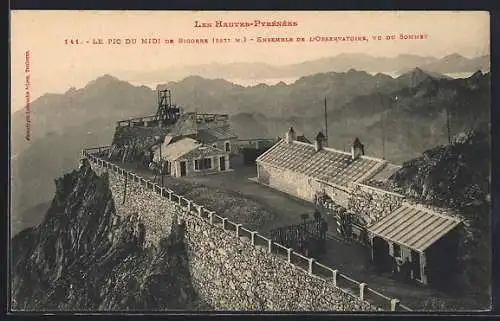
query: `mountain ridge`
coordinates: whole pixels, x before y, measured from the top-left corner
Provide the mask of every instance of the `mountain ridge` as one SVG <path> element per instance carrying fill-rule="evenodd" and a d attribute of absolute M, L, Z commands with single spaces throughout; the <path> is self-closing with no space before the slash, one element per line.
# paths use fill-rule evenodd
<path fill-rule="evenodd" d="M 150 72 L 126 72 L 128 78 L 132 78 L 143 82 L 160 81 L 166 77 L 177 81 L 191 74 L 198 74 L 206 78 L 249 79 L 284 78 L 299 77 L 327 71 L 338 72 L 343 72 L 353 68 L 364 70 L 368 72 L 404 73 L 415 67 L 419 67 L 429 72 L 444 73 L 456 73 L 473 72 L 479 69 L 485 71 L 490 69 L 490 55 L 485 55 L 469 58 L 456 53 L 447 55 L 441 58 L 437 58 L 430 56 L 422 56 L 410 54 L 402 54 L 392 57 L 384 57 L 372 56 L 365 53 L 342 53 L 335 56 L 327 57 L 284 65 L 273 65 L 261 62 L 250 63 L 246 62 L 237 62 L 226 64 L 216 63 L 186 66 L 178 66 Z"/>

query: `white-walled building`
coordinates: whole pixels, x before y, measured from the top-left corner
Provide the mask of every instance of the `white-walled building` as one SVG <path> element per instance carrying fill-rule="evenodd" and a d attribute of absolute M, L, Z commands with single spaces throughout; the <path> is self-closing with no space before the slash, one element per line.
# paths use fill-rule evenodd
<path fill-rule="evenodd" d="M 230 167 L 229 158 L 229 153 L 217 148 L 203 144 L 191 138 L 183 138 L 174 142 L 166 139 L 162 144 L 155 147 L 153 161 L 157 163 L 161 161 L 166 162 L 167 172 L 171 176 L 176 177 L 202 175 L 212 173 L 229 171 Z"/>

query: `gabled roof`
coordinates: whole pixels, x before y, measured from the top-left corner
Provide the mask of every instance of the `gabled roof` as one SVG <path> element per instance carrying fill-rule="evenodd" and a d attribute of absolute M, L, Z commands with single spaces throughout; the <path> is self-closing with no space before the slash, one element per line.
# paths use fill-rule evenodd
<path fill-rule="evenodd" d="M 180 137 L 192 137 L 204 143 L 208 143 L 221 140 L 228 140 L 238 138 L 228 123 L 223 123 L 218 125 L 214 124 L 209 125 L 205 124 L 199 124 L 193 119 L 192 115 L 182 115 L 168 134 L 167 137 L 170 137 L 173 142 Z"/>
<path fill-rule="evenodd" d="M 305 135 L 300 135 L 298 136 L 297 136 L 296 140 L 300 142 L 309 143 L 307 144 L 312 144 L 312 142 L 311 141 L 307 139 Z"/>
<path fill-rule="evenodd" d="M 162 158 L 171 161 L 177 160 L 184 155 L 196 149 L 202 145 L 195 140 L 190 138 L 185 138 L 170 144 L 161 146 L 161 154 Z M 160 148 L 155 149 L 155 153 L 159 156 Z"/>
<path fill-rule="evenodd" d="M 182 115 L 177 121 L 172 128 L 168 135 L 174 138 L 180 136 L 187 136 L 196 134 L 198 130 L 197 129 L 197 125 L 195 121 L 190 117 L 188 117 L 184 115 Z"/>
<path fill-rule="evenodd" d="M 161 147 L 161 151 L 163 159 L 171 161 L 198 158 L 212 156 L 223 156 L 229 153 L 224 151 L 201 143 L 191 138 L 184 138 L 168 144 L 164 143 Z M 160 147 L 159 145 L 155 147 L 155 159 L 159 159 L 160 155 Z"/>
<path fill-rule="evenodd" d="M 420 252 L 424 251 L 433 244 L 461 223 L 461 221 L 450 216 L 439 214 L 431 210 L 416 206 L 405 204 L 403 205 L 368 228 L 368 230 L 376 235 Z"/>
<path fill-rule="evenodd" d="M 362 156 L 353 161 L 350 153 L 344 152 L 329 148 L 324 148 L 317 152 L 315 150 L 314 145 L 296 141 L 289 143 L 282 140 L 266 152 L 257 158 L 257 162 L 264 163 L 279 168 L 285 169 L 299 173 L 324 182 L 347 187 L 350 183 L 357 182 L 365 178 L 367 173 L 371 172 L 384 164 L 384 160 Z"/>
<path fill-rule="evenodd" d="M 199 147 L 193 150 L 192 150 L 178 158 L 180 160 L 192 159 L 196 159 L 205 157 L 220 156 L 227 156 L 228 152 L 206 145 L 200 145 Z"/>
<path fill-rule="evenodd" d="M 225 126 L 218 127 L 199 129 L 197 135 L 197 139 L 203 142 L 211 142 L 221 140 L 228 140 L 232 139 L 237 138 L 237 136 L 229 125 L 223 125 Z"/>

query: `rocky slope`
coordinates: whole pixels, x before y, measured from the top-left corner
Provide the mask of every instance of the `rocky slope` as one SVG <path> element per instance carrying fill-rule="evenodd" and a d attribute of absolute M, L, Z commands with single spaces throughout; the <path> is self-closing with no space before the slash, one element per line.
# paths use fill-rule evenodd
<path fill-rule="evenodd" d="M 56 180 L 56 194 L 42 223 L 36 227 L 25 229 L 12 239 L 12 294 L 14 310 L 132 310 L 209 309 L 198 297 L 191 284 L 182 232 L 175 224 L 171 236 L 162 240 L 160 249 L 144 248 L 144 226 L 135 216 L 121 217 L 116 211 L 106 175 L 98 176 L 87 165 Z"/>
<path fill-rule="evenodd" d="M 491 182 L 491 160 L 489 135 L 481 131 L 469 131 L 456 136 L 452 144 L 441 146 L 425 151 L 422 156 L 411 160 L 404 163 L 402 168 L 391 177 L 392 188 L 420 202 L 449 209 L 464 220 L 464 228 L 460 246 L 459 267 L 460 271 L 456 278 L 457 287 L 467 291 L 470 296 L 477 296 L 482 302 L 490 302 L 489 292 L 491 288 L 491 198 L 490 194 Z"/>

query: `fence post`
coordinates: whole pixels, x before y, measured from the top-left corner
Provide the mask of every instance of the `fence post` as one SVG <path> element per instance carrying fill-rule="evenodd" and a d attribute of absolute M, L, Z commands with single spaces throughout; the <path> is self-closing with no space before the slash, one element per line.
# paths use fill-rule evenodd
<path fill-rule="evenodd" d="M 391 302 L 391 311 L 396 311 L 399 305 L 400 301 L 397 299 L 392 299 Z"/>
<path fill-rule="evenodd" d="M 288 248 L 287 251 L 287 259 L 288 263 L 291 263 L 291 256 L 293 249 L 294 248 Z"/>
<path fill-rule="evenodd" d="M 168 197 L 169 201 L 172 201 L 172 191 L 168 191 Z"/>
<path fill-rule="evenodd" d="M 312 276 L 313 272 L 313 263 L 315 260 L 314 258 L 310 258 L 308 259 L 309 261 L 309 266 L 308 270 L 309 274 L 311 274 Z"/>
<path fill-rule="evenodd" d="M 162 196 L 164 196 L 163 191 L 164 193 L 164 189 L 162 186 L 160 189 L 160 196 L 164 197 Z"/>
<path fill-rule="evenodd" d="M 272 253 L 272 240 L 270 239 L 268 239 L 268 252 L 271 253 Z"/>
<path fill-rule="evenodd" d="M 190 213 L 191 211 L 191 201 L 190 200 L 186 200 L 187 202 L 187 212 Z"/>
<path fill-rule="evenodd" d="M 239 228 L 240 228 L 242 224 L 236 224 L 236 237 L 239 237 Z"/>
<path fill-rule="evenodd" d="M 336 288 L 337 285 L 337 278 L 338 270 L 333 270 L 333 283 Z"/>
<path fill-rule="evenodd" d="M 213 220 L 214 212 L 209 212 L 209 218 L 210 224 L 213 224 Z"/>
<path fill-rule="evenodd" d="M 252 231 L 251 234 L 251 243 L 254 247 L 255 245 L 255 236 L 257 233 L 256 231 Z"/>
<path fill-rule="evenodd" d="M 367 284 L 363 282 L 359 284 L 359 297 L 362 302 L 364 300 L 364 296 L 365 290 Z"/>
<path fill-rule="evenodd" d="M 227 220 L 228 219 L 224 217 L 223 219 L 222 217 L 222 227 L 224 231 L 225 229 L 225 225 L 227 224 L 225 224 Z"/>

